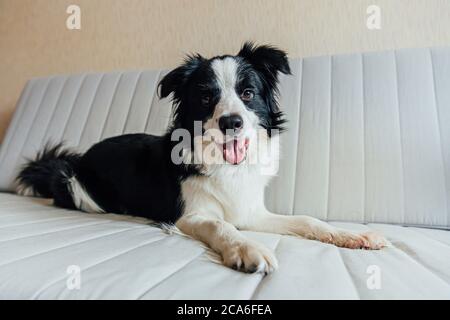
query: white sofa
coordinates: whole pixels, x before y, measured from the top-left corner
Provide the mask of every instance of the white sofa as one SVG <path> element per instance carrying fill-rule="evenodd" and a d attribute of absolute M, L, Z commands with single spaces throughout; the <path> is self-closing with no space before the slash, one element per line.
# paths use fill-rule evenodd
<path fill-rule="evenodd" d="M 5 299 L 178 299 L 411 299 L 450 299 L 450 111 L 450 48 L 434 48 L 320 57 L 290 60 L 294 76 L 282 76 L 280 104 L 289 118 L 288 130 L 283 137 L 283 157 L 278 176 L 267 190 L 267 205 L 274 211 L 284 214 L 308 214 L 354 230 L 374 229 L 383 232 L 392 243 L 391 247 L 378 251 L 340 249 L 330 245 L 287 236 L 257 233 L 247 233 L 275 250 L 280 269 L 268 276 L 236 272 L 211 261 L 202 244 L 177 234 L 168 234 L 140 219 L 112 214 L 90 214 L 51 207 L 50 201 L 13 195 L 14 177 L 26 158 L 32 158 L 46 141 L 62 142 L 81 151 L 103 138 L 130 132 L 163 133 L 170 118 L 171 109 L 169 100 L 160 101 L 155 93 L 157 82 L 167 71 L 145 71 L 59 76 L 30 80 L 24 89 L 0 152 L 0 298 Z"/>

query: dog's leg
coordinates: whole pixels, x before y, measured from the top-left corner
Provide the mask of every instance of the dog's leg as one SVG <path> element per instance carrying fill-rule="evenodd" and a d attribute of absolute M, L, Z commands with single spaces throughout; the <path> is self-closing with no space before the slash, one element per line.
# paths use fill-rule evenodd
<path fill-rule="evenodd" d="M 221 256 L 225 265 L 234 269 L 249 272 L 262 272 L 269 273 L 277 268 L 277 260 L 271 251 L 262 245 L 246 238 L 231 224 L 218 217 L 213 215 L 185 214 L 177 221 L 176 225 L 181 231 L 206 244 Z"/>
<path fill-rule="evenodd" d="M 359 248 L 370 249 L 380 249 L 386 246 L 388 242 L 380 235 L 373 232 L 361 233 L 357 233 L 337 228 L 318 219 L 302 215 L 297 215 L 291 216 L 274 214 L 264 210 L 264 213 L 255 215 L 254 220 L 245 227 L 246 229 L 256 231 L 292 235 L 297 235 L 308 239 L 315 240 L 336 245 L 336 246 L 355 249 Z"/>

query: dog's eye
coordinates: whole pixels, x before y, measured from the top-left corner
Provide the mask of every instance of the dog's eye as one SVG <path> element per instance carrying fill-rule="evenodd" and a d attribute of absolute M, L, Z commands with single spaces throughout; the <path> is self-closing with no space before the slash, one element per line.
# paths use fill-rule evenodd
<path fill-rule="evenodd" d="M 202 105 L 206 106 L 210 106 L 209 105 L 211 101 L 211 97 L 210 94 L 203 94 L 201 97 L 201 101 Z"/>
<path fill-rule="evenodd" d="M 244 101 L 250 101 L 254 98 L 255 94 L 253 90 L 249 89 L 245 89 L 242 93 L 241 95 L 241 99 Z"/>

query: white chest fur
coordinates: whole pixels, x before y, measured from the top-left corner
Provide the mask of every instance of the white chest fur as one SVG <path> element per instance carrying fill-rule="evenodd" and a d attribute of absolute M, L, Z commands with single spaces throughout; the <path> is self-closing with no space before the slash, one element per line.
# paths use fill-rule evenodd
<path fill-rule="evenodd" d="M 229 222 L 236 226 L 242 226 L 247 224 L 252 218 L 257 211 L 263 209 L 264 203 L 264 189 L 271 177 L 260 173 L 257 167 L 245 166 L 238 168 L 227 166 L 212 176 L 207 176 L 191 177 L 185 180 L 182 184 L 182 195 L 184 203 L 184 214 L 193 214 L 197 213 L 217 216 L 217 217 Z"/>
<path fill-rule="evenodd" d="M 250 145 L 249 156 L 259 155 L 256 162 L 249 161 L 237 166 L 226 164 L 213 165 L 205 167 L 205 175 L 189 177 L 181 183 L 182 198 L 184 202 L 183 215 L 198 214 L 212 216 L 229 222 L 237 227 L 249 224 L 258 212 L 264 211 L 264 189 L 276 171 L 274 164 L 278 164 L 280 147 L 278 135 L 269 139 L 263 134 L 262 139 L 264 143 Z"/>

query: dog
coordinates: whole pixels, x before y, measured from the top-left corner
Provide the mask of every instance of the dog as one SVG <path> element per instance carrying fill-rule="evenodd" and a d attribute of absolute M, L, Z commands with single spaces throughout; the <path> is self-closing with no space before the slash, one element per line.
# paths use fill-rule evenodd
<path fill-rule="evenodd" d="M 387 242 L 381 235 L 373 233 L 356 233 L 337 228 L 319 220 L 305 215 L 279 215 L 268 211 L 264 205 L 264 190 L 274 173 L 263 172 L 264 166 L 255 156 L 262 150 L 269 164 L 277 163 L 279 155 L 279 136 L 283 131 L 286 120 L 278 105 L 278 82 L 280 73 L 290 75 L 291 71 L 286 52 L 269 45 L 256 45 L 247 41 L 236 55 L 223 55 L 208 59 L 198 54 L 187 56 L 183 64 L 167 74 L 157 85 L 160 98 L 171 97 L 173 104 L 173 120 L 164 136 L 141 134 L 128 134 L 106 139 L 94 145 L 82 155 L 65 149 L 62 145 L 46 146 L 33 161 L 27 163 L 17 177 L 18 193 L 51 198 L 56 206 L 96 213 L 107 212 L 145 217 L 157 222 L 172 223 L 185 234 L 204 243 L 221 256 L 224 265 L 240 271 L 269 273 L 277 269 L 277 260 L 273 252 L 261 244 L 247 238 L 238 230 L 247 230 L 298 236 L 347 248 L 381 249 Z M 181 143 L 180 136 L 188 137 Z"/>

